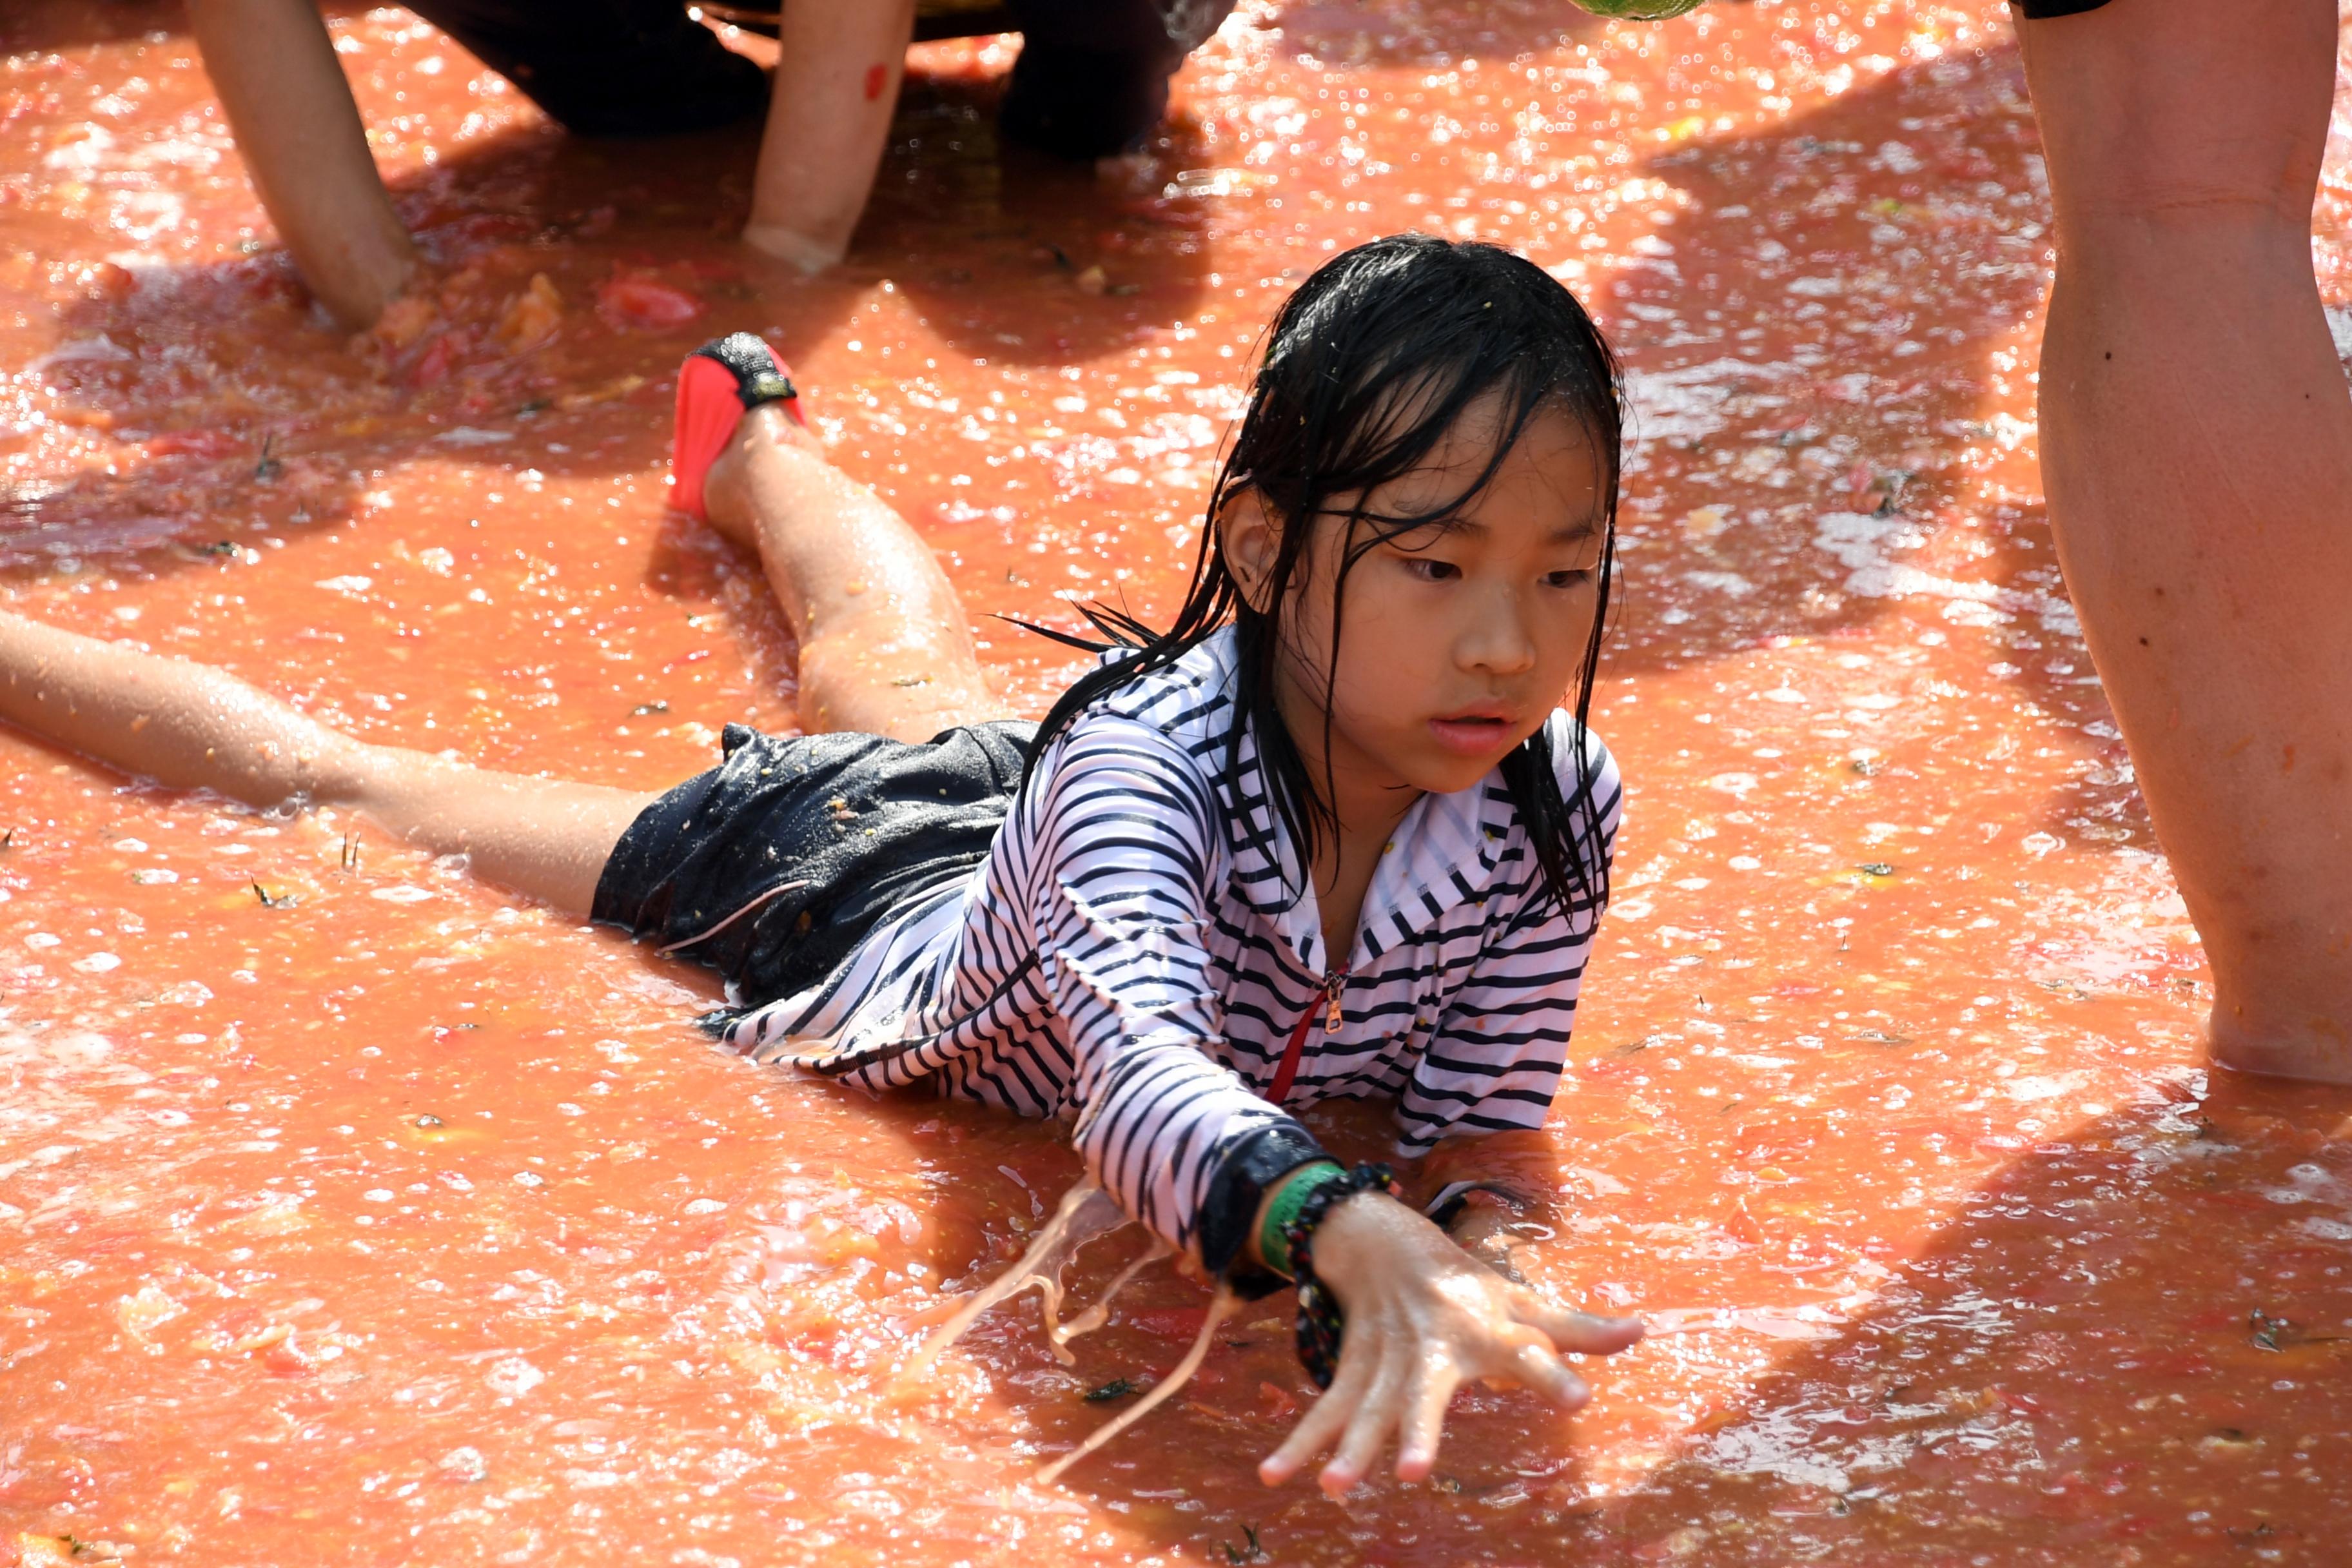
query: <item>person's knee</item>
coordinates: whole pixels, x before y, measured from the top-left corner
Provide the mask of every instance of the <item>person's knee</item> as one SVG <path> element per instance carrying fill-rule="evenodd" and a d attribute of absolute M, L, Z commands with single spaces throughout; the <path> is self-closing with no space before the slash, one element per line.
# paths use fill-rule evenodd
<path fill-rule="evenodd" d="M 2326 148 L 2332 97 L 2335 37 L 2332 5 L 2325 0 L 2259 0 L 2244 16 L 2198 0 L 2134 0 L 2061 23 L 2024 23 L 2027 66 L 2053 197 L 2062 226 L 2117 220 L 2160 226 L 2284 222 L 2300 231 L 2307 226 Z"/>
<path fill-rule="evenodd" d="M 2060 222 L 2081 236 L 2108 225 L 2129 225 L 2136 228 L 2281 227 L 2300 238 L 2308 229 L 2318 175 L 2318 160 L 2284 147 L 2263 150 L 2200 144 L 2184 138 L 2159 136 L 2138 142 L 2119 135 L 2110 145 L 2077 153 L 2070 163 L 2053 156 L 2049 174 Z"/>

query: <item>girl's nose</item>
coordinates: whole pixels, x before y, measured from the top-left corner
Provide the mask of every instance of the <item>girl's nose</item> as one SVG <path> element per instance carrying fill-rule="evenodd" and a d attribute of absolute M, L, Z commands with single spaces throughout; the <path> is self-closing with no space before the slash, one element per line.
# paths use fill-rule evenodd
<path fill-rule="evenodd" d="M 1533 668 L 1538 653 L 1527 620 L 1528 607 L 1517 594 L 1503 590 L 1476 604 L 1457 635 L 1457 659 L 1465 668 L 1483 670 L 1495 675 L 1517 675 Z"/>

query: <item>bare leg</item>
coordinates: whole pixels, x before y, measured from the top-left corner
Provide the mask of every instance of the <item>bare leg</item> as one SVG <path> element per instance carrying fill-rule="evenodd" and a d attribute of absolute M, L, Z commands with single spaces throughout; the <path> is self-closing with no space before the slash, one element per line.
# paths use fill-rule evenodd
<path fill-rule="evenodd" d="M 401 289 L 416 262 L 416 253 L 381 181 L 352 94 L 313 0 L 191 0 L 190 26 L 258 194 L 310 290 L 349 328 L 368 328 Z"/>
<path fill-rule="evenodd" d="M 408 842 L 442 853 L 466 852 L 477 874 L 571 913 L 588 914 L 601 871 L 620 835 L 653 795 L 474 768 L 404 749 L 364 744 L 320 724 L 224 672 L 52 628 L 11 614 L 0 613 L 0 720 L 116 767 L 176 787 L 209 789 L 257 805 L 348 804 Z"/>
<path fill-rule="evenodd" d="M 814 274 L 842 259 L 861 215 L 886 146 L 914 23 L 914 0 L 868 0 L 859 5 L 817 4 L 785 5 L 780 17 L 780 56 L 753 184 L 751 211 L 742 237 L 746 244 Z"/>
<path fill-rule="evenodd" d="M 2352 1081 L 2352 404 L 2321 308 L 2307 240 L 2329 116 L 2337 33 L 2334 0 L 2119 0 L 2096 12 L 2020 25 L 2056 204 L 2059 263 L 2042 363 L 2042 458 L 2064 570 L 2150 809 L 2216 975 L 2210 1047 L 2217 1061 L 2246 1070 Z"/>
<path fill-rule="evenodd" d="M 980 669 L 970 627 L 958 597 L 929 547 L 887 503 L 828 463 L 814 436 L 770 404 L 747 414 L 730 449 L 709 470 L 703 491 L 710 521 L 725 536 L 759 552 L 774 592 L 799 637 L 799 717 L 808 731 L 853 731 L 919 742 L 948 728 L 1010 716 Z"/>
<path fill-rule="evenodd" d="M 402 748 L 369 745 L 325 727 L 224 672 L 88 637 L 0 611 L 0 720 L 106 763 L 174 787 L 209 789 L 258 806 L 347 804 L 410 842 L 444 853 L 467 853 L 478 874 L 572 913 L 588 913 L 602 870 L 620 836 L 655 795 L 476 768 Z M 753 411 L 705 482 L 708 510 L 724 533 L 760 551 L 772 583 L 801 638 L 801 719 L 807 731 L 851 730 L 921 742 L 946 729 L 1006 715 L 982 674 L 960 603 L 928 547 L 887 504 L 825 462 L 815 438 L 772 406 Z"/>

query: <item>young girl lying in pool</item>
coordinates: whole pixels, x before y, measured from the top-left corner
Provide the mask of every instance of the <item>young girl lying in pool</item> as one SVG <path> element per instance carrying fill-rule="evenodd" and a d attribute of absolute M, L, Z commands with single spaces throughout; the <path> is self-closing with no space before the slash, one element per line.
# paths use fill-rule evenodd
<path fill-rule="evenodd" d="M 1282 308 L 1213 500 L 1192 590 L 1165 634 L 1101 611 L 1120 643 L 1036 724 L 1013 720 L 987 689 L 958 600 L 922 542 L 880 500 L 826 463 L 781 364 L 748 333 L 699 350 L 680 374 L 673 502 L 759 552 L 800 638 L 802 739 L 728 730 L 723 765 L 660 796 L 481 770 L 339 735 L 221 673 L 0 616 L 0 718 L 132 772 L 266 805 L 340 803 L 525 895 L 609 922 L 719 970 L 737 1005 L 726 1042 L 877 1089 L 911 1088 L 1069 1120 L 1089 1175 L 1125 1213 L 1242 1295 L 1298 1282 L 1301 1357 L 1328 1390 L 1259 1469 L 1271 1485 L 1336 1443 L 1322 1485 L 1352 1487 L 1396 1434 L 1401 1479 L 1428 1474 L 1451 1395 L 1464 1379 L 1516 1380 L 1570 1409 L 1587 1396 L 1559 1354 L 1622 1350 L 1639 1324 L 1563 1310 L 1474 1258 L 1370 1167 L 1343 1170 L 1286 1110 L 1334 1096 L 1393 1098 L 1400 1154 L 1543 1123 L 1559 1084 L 1586 953 L 1606 896 L 1620 790 L 1610 756 L 1584 727 L 1612 564 L 1621 414 L 1613 357 L 1576 300 L 1539 268 L 1491 247 L 1404 236 L 1330 260 Z M 1457 1182 L 1431 1208 L 1440 1221 L 1463 1206 Z"/>

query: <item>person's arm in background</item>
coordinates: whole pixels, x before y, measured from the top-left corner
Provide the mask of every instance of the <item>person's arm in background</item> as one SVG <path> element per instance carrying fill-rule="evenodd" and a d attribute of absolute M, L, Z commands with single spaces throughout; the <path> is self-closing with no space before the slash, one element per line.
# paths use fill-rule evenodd
<path fill-rule="evenodd" d="M 324 24 L 310 0 L 189 0 L 192 29 L 257 191 L 309 289 L 340 321 L 356 330 L 371 326 L 407 281 L 418 258 L 374 166 L 357 107 Z"/>
<path fill-rule="evenodd" d="M 887 139 L 914 23 L 915 0 L 877 0 L 871 4 L 844 4 L 837 0 L 786 0 L 780 20 L 780 58 L 755 176 L 752 208 L 742 239 L 755 248 L 814 274 L 842 259 L 864 207 Z"/>

